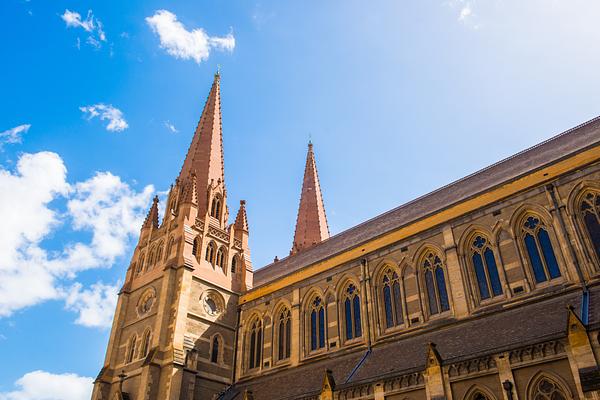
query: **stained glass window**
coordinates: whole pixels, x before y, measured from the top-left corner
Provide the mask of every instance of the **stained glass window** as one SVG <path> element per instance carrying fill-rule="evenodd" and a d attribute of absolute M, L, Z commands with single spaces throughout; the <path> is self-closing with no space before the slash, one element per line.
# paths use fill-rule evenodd
<path fill-rule="evenodd" d="M 477 282 L 479 297 L 482 301 L 500 295 L 503 293 L 497 267 L 495 256 L 487 238 L 482 235 L 478 235 L 473 238 L 470 249 L 472 264 Z"/>
<path fill-rule="evenodd" d="M 389 328 L 403 324 L 402 307 L 401 302 L 399 278 L 396 272 L 391 269 L 387 269 L 384 274 L 381 282 L 382 286 L 382 290 L 385 322 L 387 328 Z"/>
<path fill-rule="evenodd" d="M 449 310 L 449 300 L 445 280 L 445 276 L 442 262 L 439 256 L 433 252 L 429 252 L 423 262 L 424 275 L 430 314 L 433 315 Z"/>
<path fill-rule="evenodd" d="M 346 339 L 348 340 L 362 336 L 361 319 L 361 310 L 360 299 L 357 288 L 354 284 L 349 284 L 345 292 L 345 299 L 344 303 L 345 307 L 345 315 Z"/>
<path fill-rule="evenodd" d="M 525 220 L 522 227 L 523 235 L 523 240 L 525 248 L 532 270 L 536 283 L 541 283 L 550 279 L 554 279 L 561 276 L 559 267 L 547 229 L 538 216 L 529 215 Z"/>

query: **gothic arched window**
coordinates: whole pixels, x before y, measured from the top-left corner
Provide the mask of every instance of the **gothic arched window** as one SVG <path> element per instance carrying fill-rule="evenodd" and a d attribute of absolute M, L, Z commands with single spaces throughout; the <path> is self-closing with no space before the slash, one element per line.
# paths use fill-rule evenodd
<path fill-rule="evenodd" d="M 200 247 L 200 242 L 199 238 L 196 237 L 193 242 L 192 250 L 192 254 L 195 256 L 197 256 L 199 247 Z"/>
<path fill-rule="evenodd" d="M 290 357 L 291 333 L 291 317 L 290 312 L 288 308 L 283 308 L 279 314 L 278 321 L 278 360 L 282 360 L 286 359 Z"/>
<path fill-rule="evenodd" d="M 471 256 L 470 258 L 474 274 L 477 282 L 479 297 L 482 301 L 503 294 L 495 256 L 487 238 L 482 235 L 475 235 L 471 241 L 470 252 Z"/>
<path fill-rule="evenodd" d="M 144 336 L 142 342 L 142 357 L 146 357 L 148 354 L 150 348 L 151 342 L 151 332 L 152 331 L 148 330 L 144 333 Z"/>
<path fill-rule="evenodd" d="M 596 192 L 589 192 L 582 198 L 579 210 L 579 215 L 582 221 L 589 240 L 597 259 L 600 260 L 600 193 Z"/>
<path fill-rule="evenodd" d="M 561 276 L 558 264 L 553 248 L 548 231 L 544 224 L 538 216 L 530 215 L 524 219 L 522 226 L 522 239 L 533 273 L 536 283 L 541 283 Z"/>
<path fill-rule="evenodd" d="M 223 247 L 222 247 L 218 249 L 216 255 L 216 265 L 220 267 L 222 270 L 224 267 L 224 261 L 225 253 Z"/>
<path fill-rule="evenodd" d="M 215 218 L 220 219 L 221 213 L 221 201 L 219 197 L 215 196 L 212 201 L 211 208 L 211 216 Z"/>
<path fill-rule="evenodd" d="M 381 281 L 383 305 L 384 305 L 384 313 L 386 328 L 389 328 L 403 324 L 403 320 L 400 285 L 400 280 L 397 273 L 393 269 L 388 268 L 383 275 Z"/>
<path fill-rule="evenodd" d="M 206 250 L 205 259 L 207 261 L 211 264 L 214 265 L 215 255 L 216 250 L 216 246 L 214 242 L 210 242 L 212 243 L 209 243 Z"/>
<path fill-rule="evenodd" d="M 311 352 L 325 347 L 325 324 L 325 307 L 321 297 L 316 296 L 311 304 L 310 319 L 310 324 L 311 334 L 310 338 Z"/>
<path fill-rule="evenodd" d="M 262 357 L 262 326 L 260 321 L 256 320 L 252 323 L 249 335 L 249 369 L 259 368 L 261 363 Z"/>
<path fill-rule="evenodd" d="M 232 273 L 236 273 L 237 267 L 237 256 L 235 256 L 232 258 L 231 265 L 231 271 Z"/>
<path fill-rule="evenodd" d="M 428 252 L 422 263 L 426 290 L 427 292 L 427 300 L 429 307 L 429 311 L 430 315 L 438 314 L 449 310 L 449 302 L 444 271 L 443 264 L 439 256 L 433 252 Z"/>
<path fill-rule="evenodd" d="M 219 358 L 220 343 L 218 335 L 214 335 L 211 346 L 211 362 L 214 363 L 218 363 Z"/>
<path fill-rule="evenodd" d="M 151 269 L 150 268 L 154 263 L 155 252 L 155 248 L 153 247 L 150 251 L 148 257 L 147 264 L 146 262 L 147 269 Z"/>
<path fill-rule="evenodd" d="M 357 287 L 351 283 L 347 287 L 344 293 L 345 300 L 344 301 L 346 340 L 350 340 L 354 338 L 362 337 L 361 320 L 361 311 L 360 298 Z"/>
<path fill-rule="evenodd" d="M 144 266 L 144 262 L 145 254 L 143 253 L 141 253 L 138 260 L 137 270 L 136 272 L 138 275 L 142 273 Z"/>
<path fill-rule="evenodd" d="M 163 242 L 160 242 L 157 249 L 157 253 L 155 261 L 158 262 L 160 262 L 162 258 Z"/>
<path fill-rule="evenodd" d="M 531 395 L 529 398 L 533 400 L 565 400 L 571 396 L 567 396 L 566 392 L 562 386 L 557 382 L 545 376 L 541 376 L 534 384 L 531 389 Z"/>
<path fill-rule="evenodd" d="M 136 349 L 137 339 L 136 335 L 133 335 L 130 339 L 129 341 L 127 353 L 127 358 L 125 362 L 130 363 L 134 360 L 135 356 Z"/>

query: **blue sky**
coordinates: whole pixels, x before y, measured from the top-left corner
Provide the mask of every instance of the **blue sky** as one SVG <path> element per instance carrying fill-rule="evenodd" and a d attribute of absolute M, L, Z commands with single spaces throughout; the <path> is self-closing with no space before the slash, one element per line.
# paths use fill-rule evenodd
<path fill-rule="evenodd" d="M 0 218 L 5 224 L 0 240 L 0 399 L 83 399 L 89 396 L 90 382 L 102 365 L 115 298 L 152 194 L 166 191 L 178 172 L 218 65 L 222 73 L 222 100 L 226 178 L 230 206 L 235 213 L 239 199 L 247 199 L 253 260 L 256 268 L 288 254 L 291 245 L 308 138 L 313 140 L 330 229 L 334 234 L 550 137 L 600 114 L 600 3 L 580 0 L 504 0 L 374 1 L 240 1 L 77 1 L 5 0 L 0 3 L 0 89 Z"/>

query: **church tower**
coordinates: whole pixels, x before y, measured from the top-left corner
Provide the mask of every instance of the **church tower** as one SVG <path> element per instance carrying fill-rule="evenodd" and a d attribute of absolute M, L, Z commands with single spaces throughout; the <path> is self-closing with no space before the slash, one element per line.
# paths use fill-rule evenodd
<path fill-rule="evenodd" d="M 220 75 L 216 74 L 207 100 L 179 175 L 169 191 L 162 220 L 159 224 L 158 197 L 154 200 L 141 229 L 140 236 L 119 295 L 104 365 L 94 384 L 93 400 L 142 399 L 210 399 L 231 383 L 234 369 L 234 347 L 236 336 L 238 296 L 252 286 L 253 273 L 248 242 L 248 225 L 245 204 L 242 200 L 234 224 L 228 224 L 229 214 L 224 174 L 220 92 Z"/>
<path fill-rule="evenodd" d="M 294 254 L 310 247 L 330 237 L 329 232 L 316 165 L 313 144 L 309 142 L 302 188 L 293 244 L 290 254 Z"/>

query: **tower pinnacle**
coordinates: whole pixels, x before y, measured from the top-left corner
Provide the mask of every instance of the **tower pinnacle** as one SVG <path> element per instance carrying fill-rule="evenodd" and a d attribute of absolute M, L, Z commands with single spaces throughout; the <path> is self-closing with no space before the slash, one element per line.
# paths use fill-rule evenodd
<path fill-rule="evenodd" d="M 225 193 L 221 117 L 220 90 L 220 76 L 217 72 L 201 116 L 179 175 L 179 180 L 185 185 L 192 181 L 192 175 L 195 174 L 198 196 L 198 210 L 200 216 L 208 210 L 209 204 L 208 198 L 204 194 L 210 185 L 220 192 Z"/>
<path fill-rule="evenodd" d="M 148 228 L 152 227 L 156 229 L 157 227 L 158 229 L 158 204 L 159 200 L 157 195 L 153 198 L 153 202 L 151 207 L 148 213 L 142 226 L 142 228 Z"/>
<path fill-rule="evenodd" d="M 313 144 L 309 140 L 305 170 L 299 207 L 295 231 L 294 240 L 290 254 L 294 254 L 329 238 L 329 232 L 321 190 L 317 170 L 313 148 Z"/>

